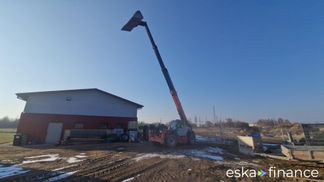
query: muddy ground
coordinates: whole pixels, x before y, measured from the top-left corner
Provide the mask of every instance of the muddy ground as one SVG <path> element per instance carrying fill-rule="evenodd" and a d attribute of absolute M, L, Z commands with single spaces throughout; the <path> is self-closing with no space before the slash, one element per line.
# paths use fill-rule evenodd
<path fill-rule="evenodd" d="M 234 169 L 243 167 L 247 169 L 266 169 L 270 166 L 274 166 L 282 169 L 316 169 L 320 171 L 320 177 L 317 179 L 324 179 L 324 165 L 308 162 L 284 161 L 258 157 L 252 157 L 241 155 L 235 150 L 236 146 L 220 146 L 216 144 L 200 142 L 191 146 L 180 146 L 172 149 L 160 146 L 156 146 L 149 143 L 126 143 L 88 144 L 64 146 L 40 146 L 20 147 L 5 145 L 0 145 L 0 181 L 98 181 L 139 181 L 143 182 L 152 181 L 216 181 L 293 181 L 293 178 L 270 178 L 266 176 L 254 178 L 228 178 L 225 174 L 227 169 Z"/>

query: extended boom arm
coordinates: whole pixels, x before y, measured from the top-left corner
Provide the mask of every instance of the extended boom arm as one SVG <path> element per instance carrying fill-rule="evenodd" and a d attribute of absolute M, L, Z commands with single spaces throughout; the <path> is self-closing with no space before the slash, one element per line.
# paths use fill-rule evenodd
<path fill-rule="evenodd" d="M 156 45 L 153 38 L 148 26 L 147 22 L 143 21 L 142 22 L 143 17 L 140 11 L 136 11 L 134 15 L 132 17 L 122 28 L 123 31 L 131 31 L 131 30 L 139 25 L 144 26 L 147 33 L 157 58 L 163 74 L 169 88 L 172 97 L 177 109 L 180 119 L 184 121 L 190 126 L 190 125 L 187 119 L 178 96 L 167 69 L 164 64 L 162 58 Z"/>
<path fill-rule="evenodd" d="M 158 60 L 162 72 L 169 88 L 170 92 L 171 95 L 176 106 L 180 119 L 187 122 L 187 119 L 184 111 L 178 96 L 172 81 L 167 69 L 164 64 L 161 56 L 152 36 L 152 35 L 146 22 L 142 21 L 140 25 L 144 26 L 148 35 L 154 51 Z"/>

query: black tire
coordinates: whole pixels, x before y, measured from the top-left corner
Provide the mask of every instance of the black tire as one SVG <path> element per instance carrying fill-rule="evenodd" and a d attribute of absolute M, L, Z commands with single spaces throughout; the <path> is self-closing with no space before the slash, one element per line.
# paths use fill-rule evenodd
<path fill-rule="evenodd" d="M 187 135 L 188 139 L 188 144 L 195 144 L 196 142 L 195 134 L 191 131 L 187 133 L 189 134 Z"/>
<path fill-rule="evenodd" d="M 156 142 L 152 142 L 151 141 L 152 145 L 156 146 L 160 146 L 160 143 Z"/>
<path fill-rule="evenodd" d="M 121 141 L 126 142 L 129 140 L 129 139 L 128 135 L 124 134 L 121 136 Z"/>
<path fill-rule="evenodd" d="M 167 135 L 166 141 L 166 145 L 169 147 L 175 147 L 177 144 L 177 137 L 174 135 L 169 135 L 168 137 Z"/>

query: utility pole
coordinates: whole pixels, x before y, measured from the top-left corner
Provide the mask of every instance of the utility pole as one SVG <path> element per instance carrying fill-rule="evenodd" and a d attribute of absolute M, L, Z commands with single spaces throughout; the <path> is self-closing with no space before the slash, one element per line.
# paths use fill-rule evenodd
<path fill-rule="evenodd" d="M 214 121 L 212 122 L 216 123 L 216 116 L 215 109 L 215 105 L 213 105 L 213 119 Z"/>
<path fill-rule="evenodd" d="M 222 118 L 220 119 L 218 125 L 219 123 L 219 131 L 221 142 L 221 144 L 224 144 L 223 137 L 223 131 Z"/>

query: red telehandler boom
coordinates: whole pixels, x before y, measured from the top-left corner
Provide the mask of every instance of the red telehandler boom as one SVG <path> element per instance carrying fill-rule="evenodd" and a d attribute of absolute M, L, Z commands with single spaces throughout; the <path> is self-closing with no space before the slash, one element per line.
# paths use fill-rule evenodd
<path fill-rule="evenodd" d="M 134 28 L 138 26 L 144 26 L 149 38 L 161 69 L 161 70 L 166 81 L 171 95 L 176 107 L 178 113 L 180 117 L 180 120 L 174 120 L 169 123 L 168 126 L 164 126 L 156 128 L 151 128 L 149 131 L 149 141 L 156 143 L 162 144 L 166 144 L 168 146 L 173 147 L 179 144 L 185 144 L 190 143 L 188 144 L 194 143 L 195 139 L 195 135 L 190 124 L 187 119 L 183 108 L 172 81 L 167 69 L 164 64 L 161 56 L 159 52 L 158 48 L 155 43 L 152 35 L 148 26 L 147 22 L 143 21 L 143 16 L 140 11 L 136 11 L 132 17 L 122 28 L 123 31 L 130 31 Z"/>

